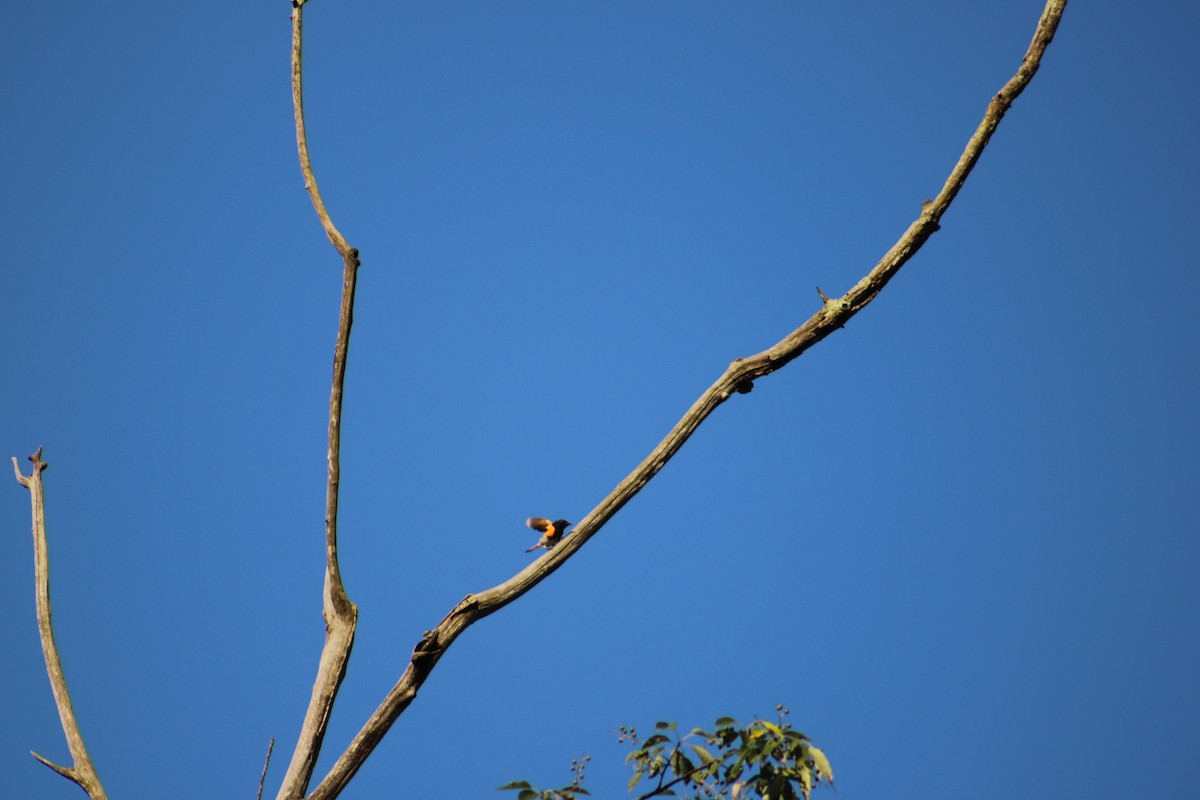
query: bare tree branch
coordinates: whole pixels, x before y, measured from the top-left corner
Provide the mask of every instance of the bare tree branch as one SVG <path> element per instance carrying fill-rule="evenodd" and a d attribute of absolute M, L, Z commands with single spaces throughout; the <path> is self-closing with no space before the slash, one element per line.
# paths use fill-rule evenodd
<path fill-rule="evenodd" d="M 49 466 L 42 458 L 42 448 L 28 458 L 34 467 L 28 477 L 22 475 L 16 458 L 11 458 L 18 483 L 29 489 L 31 497 L 35 564 L 36 610 L 40 637 L 50 683 L 67 743 L 74 762 L 72 768 L 56 765 L 35 752 L 33 757 L 54 771 L 79 785 L 93 800 L 106 800 L 106 795 L 87 750 L 73 708 L 53 632 L 49 583 L 49 558 L 45 519 L 42 474 Z"/>
<path fill-rule="evenodd" d="M 303 7 L 308 0 L 293 0 L 293 28 L 291 62 L 291 70 L 295 125 L 299 158 L 306 189 L 309 194 L 319 219 L 329 239 L 339 253 L 345 258 L 351 249 L 348 243 L 333 223 L 320 194 L 309 157 L 303 111 L 302 88 L 302 23 Z"/>
<path fill-rule="evenodd" d="M 939 227 L 939 221 L 966 180 L 1003 116 L 1033 77 L 1061 19 L 1067 0 L 1049 0 L 1038 22 L 1035 34 L 1018 71 L 990 101 L 982 120 L 936 198 L 921 204 L 921 213 L 875 267 L 841 298 L 828 298 L 821 292 L 823 307 L 792 333 L 770 348 L 750 357 L 736 359 L 694 404 L 654 450 L 576 526 L 572 535 L 512 578 L 488 590 L 466 597 L 432 630 L 426 632 L 415 647 L 408 667 L 308 799 L 329 800 L 338 796 L 402 712 L 406 709 L 446 649 L 467 627 L 519 598 L 565 563 L 660 471 L 709 415 L 735 393 L 749 393 L 755 380 L 777 371 L 836 330 L 869 303 Z"/>
<path fill-rule="evenodd" d="M 275 738 L 271 737 L 260 778 L 260 782 L 257 790 L 256 800 L 261 800 L 265 782 L 273 749 L 275 742 Z"/>
<path fill-rule="evenodd" d="M 356 629 L 357 607 L 350 601 L 342 582 L 337 554 L 337 525 L 340 476 L 340 433 L 345 373 L 359 261 L 357 250 L 351 247 L 334 225 L 320 194 L 309 156 L 304 121 L 302 95 L 302 20 L 304 0 L 293 0 L 293 24 L 291 64 L 295 124 L 300 165 L 306 188 L 326 234 L 344 261 L 343 285 L 333 369 L 328 436 L 328 473 L 326 515 L 326 547 L 327 563 L 323 599 L 323 614 L 326 624 L 326 635 L 310 700 L 294 752 L 278 794 L 279 800 L 304 797 L 315 766 L 337 694 L 345 675 Z"/>

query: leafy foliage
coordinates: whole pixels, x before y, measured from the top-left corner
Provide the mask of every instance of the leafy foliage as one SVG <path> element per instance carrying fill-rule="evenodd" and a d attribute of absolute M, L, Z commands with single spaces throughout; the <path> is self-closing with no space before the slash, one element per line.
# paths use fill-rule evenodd
<path fill-rule="evenodd" d="M 541 790 L 534 788 L 528 781 L 514 781 L 499 787 L 498 790 L 513 790 L 518 791 L 517 800 L 579 800 L 579 798 L 590 796 L 589 792 L 581 786 L 585 775 L 586 762 L 590 761 L 590 756 L 585 756 L 571 761 L 571 769 L 573 777 L 571 784 L 555 789 Z"/>
<path fill-rule="evenodd" d="M 826 754 L 784 720 L 789 710 L 777 705 L 777 722 L 757 719 L 744 727 L 728 716 L 717 719 L 711 731 L 698 728 L 681 737 L 675 723 L 657 722 L 653 732 L 643 740 L 634 728 L 620 727 L 617 741 L 631 743 L 636 748 L 625 758 L 634 770 L 627 790 L 643 789 L 637 800 L 661 796 L 681 797 L 696 800 L 794 800 L 809 800 L 812 788 L 822 782 L 833 785 L 833 773 Z M 572 762 L 575 779 L 570 786 L 539 792 L 525 781 L 515 782 L 499 788 L 519 790 L 518 800 L 571 800 L 587 793 L 582 787 L 583 761 Z"/>

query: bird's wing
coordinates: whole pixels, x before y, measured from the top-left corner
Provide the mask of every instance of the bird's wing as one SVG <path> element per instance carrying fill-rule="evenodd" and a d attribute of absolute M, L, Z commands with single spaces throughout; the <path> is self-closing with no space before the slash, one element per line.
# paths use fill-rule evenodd
<path fill-rule="evenodd" d="M 544 533 L 548 531 L 554 527 L 553 522 L 547 519 L 539 517 L 531 517 L 526 520 L 526 525 L 532 529 Z"/>

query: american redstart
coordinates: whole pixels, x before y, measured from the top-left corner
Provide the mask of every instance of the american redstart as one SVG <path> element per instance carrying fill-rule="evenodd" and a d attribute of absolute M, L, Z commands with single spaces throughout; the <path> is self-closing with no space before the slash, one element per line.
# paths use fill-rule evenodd
<path fill-rule="evenodd" d="M 543 534 L 541 539 L 532 547 L 525 552 L 530 552 L 539 548 L 551 549 L 560 541 L 565 531 L 572 523 L 562 519 L 554 521 L 539 517 L 530 517 L 525 522 L 528 527 Z"/>

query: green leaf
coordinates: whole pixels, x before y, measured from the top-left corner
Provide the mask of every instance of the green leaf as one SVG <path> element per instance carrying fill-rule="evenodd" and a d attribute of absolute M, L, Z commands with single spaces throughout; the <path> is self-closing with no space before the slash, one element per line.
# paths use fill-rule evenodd
<path fill-rule="evenodd" d="M 656 745 L 657 745 L 671 741 L 668 736 L 661 734 L 653 734 L 645 741 L 645 749 L 648 749 Z"/>
<path fill-rule="evenodd" d="M 669 723 L 664 721 L 659 721 L 655 723 L 655 730 L 674 730 L 677 726 L 677 724 L 673 722 Z"/>
<path fill-rule="evenodd" d="M 518 795 L 518 800 L 538 800 L 539 793 L 531 789 L 522 789 Z"/>
<path fill-rule="evenodd" d="M 807 768 L 801 769 L 800 777 L 800 781 L 803 794 L 806 799 L 810 796 L 812 785 L 812 772 Z"/>
<path fill-rule="evenodd" d="M 772 775 L 769 781 L 769 788 L 772 796 L 776 798 L 786 798 L 790 796 L 795 797 L 789 779 L 777 773 Z"/>
<path fill-rule="evenodd" d="M 697 755 L 705 765 L 713 763 L 716 759 L 704 748 L 698 745 L 691 745 L 691 748 Z"/>
<path fill-rule="evenodd" d="M 627 792 L 631 792 L 634 788 L 641 780 L 645 772 L 639 769 L 632 776 L 627 787 Z"/>
<path fill-rule="evenodd" d="M 528 781 L 520 780 L 522 781 L 514 781 L 499 787 L 497 787 L 497 790 L 531 789 L 532 787 Z"/>
<path fill-rule="evenodd" d="M 832 785 L 834 781 L 832 769 L 829 761 L 825 753 L 821 749 L 814 746 L 810 746 L 809 751 L 818 772 L 823 777 Z"/>
<path fill-rule="evenodd" d="M 781 737 L 783 736 L 783 732 L 779 726 L 765 720 L 759 720 L 758 723 L 764 728 L 772 733 L 776 736 Z"/>

